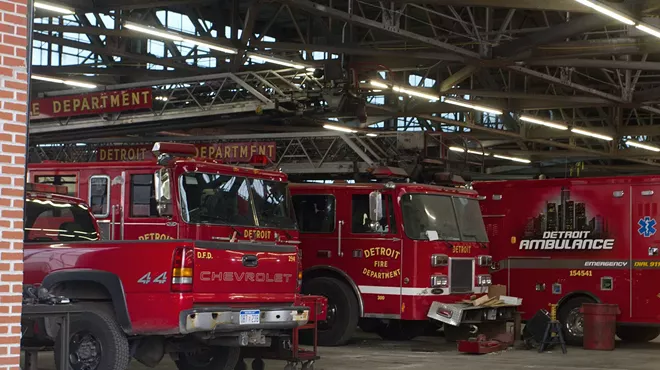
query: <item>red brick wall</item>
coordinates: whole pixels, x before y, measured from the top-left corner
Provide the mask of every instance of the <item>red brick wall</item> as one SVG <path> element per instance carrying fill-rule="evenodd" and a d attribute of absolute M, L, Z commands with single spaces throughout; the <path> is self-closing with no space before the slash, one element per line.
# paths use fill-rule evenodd
<path fill-rule="evenodd" d="M 25 157 L 28 85 L 26 65 L 27 51 L 27 0 L 0 0 L 0 127 L 0 231 L 1 235 L 0 242 L 0 370 L 11 369 L 19 369 L 21 296 L 23 275 L 22 254 L 24 193 Z"/>

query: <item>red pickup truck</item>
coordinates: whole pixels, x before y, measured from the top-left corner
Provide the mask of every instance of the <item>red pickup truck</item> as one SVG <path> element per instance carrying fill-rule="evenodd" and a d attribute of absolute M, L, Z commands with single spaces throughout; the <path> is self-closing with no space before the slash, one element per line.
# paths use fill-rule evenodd
<path fill-rule="evenodd" d="M 309 318 L 309 308 L 303 306 L 296 291 L 300 269 L 300 257 L 296 246 L 179 240 L 139 241 L 100 241 L 99 228 L 87 205 L 78 198 L 66 196 L 66 187 L 58 194 L 51 193 L 55 186 L 29 184 L 26 202 L 24 283 L 44 286 L 53 294 L 66 297 L 86 308 L 86 313 L 72 316 L 70 326 L 70 367 L 75 370 L 125 370 L 133 357 L 147 366 L 155 366 L 167 354 L 172 356 L 180 370 L 233 369 L 237 364 L 241 347 L 268 347 L 280 345 L 287 339 L 292 329 L 306 324 Z M 44 319 L 31 327 L 23 338 L 25 346 L 36 345 L 57 337 L 58 323 L 51 319 Z M 60 345 L 55 338 L 55 349 Z"/>

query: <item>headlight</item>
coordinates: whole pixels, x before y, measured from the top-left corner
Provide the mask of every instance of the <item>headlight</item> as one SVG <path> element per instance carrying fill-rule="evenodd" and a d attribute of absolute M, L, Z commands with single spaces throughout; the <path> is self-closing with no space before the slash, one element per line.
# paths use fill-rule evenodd
<path fill-rule="evenodd" d="M 431 276 L 431 287 L 436 288 L 444 288 L 448 287 L 448 277 L 445 275 L 435 275 Z"/>
<path fill-rule="evenodd" d="M 477 259 L 478 265 L 482 267 L 487 267 L 491 265 L 492 263 L 492 256 L 486 255 L 481 255 L 477 257 Z"/>
<path fill-rule="evenodd" d="M 492 284 L 492 280 L 491 275 L 478 275 L 477 278 L 477 285 L 480 286 L 489 286 Z"/>
<path fill-rule="evenodd" d="M 431 263 L 432 267 L 436 267 L 447 266 L 449 261 L 449 259 L 448 255 L 440 254 L 433 254 L 431 257 Z"/>

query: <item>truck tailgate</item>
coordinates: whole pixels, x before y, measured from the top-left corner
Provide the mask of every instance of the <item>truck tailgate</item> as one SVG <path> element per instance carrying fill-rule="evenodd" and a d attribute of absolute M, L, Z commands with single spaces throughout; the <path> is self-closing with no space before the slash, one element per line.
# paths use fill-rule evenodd
<path fill-rule="evenodd" d="M 209 300 L 225 297 L 234 302 L 247 302 L 251 301 L 260 302 L 268 301 L 273 302 L 292 302 L 297 291 L 299 263 L 297 247 L 270 243 L 246 243 L 212 242 L 196 241 L 195 246 L 195 255 L 193 291 L 207 296 Z"/>

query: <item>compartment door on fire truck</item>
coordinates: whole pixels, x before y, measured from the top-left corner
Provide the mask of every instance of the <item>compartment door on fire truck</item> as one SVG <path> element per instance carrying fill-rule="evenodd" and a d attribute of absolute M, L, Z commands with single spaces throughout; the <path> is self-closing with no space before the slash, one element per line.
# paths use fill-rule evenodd
<path fill-rule="evenodd" d="M 632 185 L 632 205 L 631 230 L 632 254 L 631 258 L 633 275 L 631 281 L 631 290 L 632 308 L 631 317 L 656 321 L 659 317 L 657 308 L 660 301 L 660 286 L 655 282 L 660 281 L 660 229 L 660 217 L 658 204 L 660 200 L 660 187 L 654 184 Z"/>
<path fill-rule="evenodd" d="M 127 191 L 126 198 L 124 202 L 126 211 L 125 212 L 124 237 L 127 240 L 153 240 L 174 239 L 178 239 L 178 225 L 169 218 L 160 216 L 155 196 L 154 179 L 154 172 L 135 171 L 133 172 L 128 172 L 126 181 L 127 187 Z"/>
<path fill-rule="evenodd" d="M 401 312 L 401 279 L 402 241 L 399 235 L 393 207 L 393 197 L 391 193 L 383 193 L 383 213 L 384 217 L 380 220 L 369 220 L 369 192 L 352 194 L 350 223 L 346 228 L 347 234 L 342 243 L 345 257 L 345 269 L 349 276 L 353 277 L 362 295 L 364 306 L 365 317 L 398 318 Z"/>

